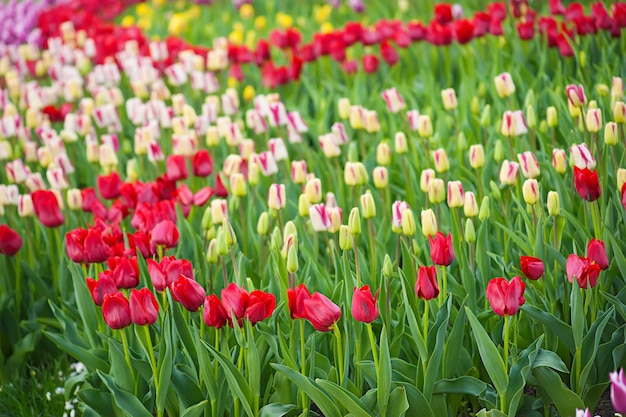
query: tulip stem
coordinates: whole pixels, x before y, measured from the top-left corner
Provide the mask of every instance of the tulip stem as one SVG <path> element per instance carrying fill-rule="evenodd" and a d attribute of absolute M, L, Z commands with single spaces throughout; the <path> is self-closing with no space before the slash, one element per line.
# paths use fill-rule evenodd
<path fill-rule="evenodd" d="M 504 326 L 503 330 L 504 334 L 504 344 L 503 348 L 504 352 L 504 358 L 505 374 L 508 380 L 508 367 L 509 345 L 509 315 L 505 313 L 504 318 Z M 500 393 L 501 406 L 501 410 L 506 414 L 506 391 Z"/>
<path fill-rule="evenodd" d="M 231 246 L 230 251 L 231 256 L 233 271 L 234 269 L 235 278 L 238 285 L 241 285 L 239 274 L 239 270 L 238 269 L 234 251 L 234 248 L 232 247 Z"/>
<path fill-rule="evenodd" d="M 299 320 L 300 332 L 300 339 L 301 361 L 301 372 L 303 376 L 306 376 L 306 367 L 305 344 L 305 337 L 304 320 Z M 301 394 L 302 406 L 303 410 L 306 410 L 305 413 L 308 413 L 308 409 L 307 396 L 305 392 L 301 390 Z"/>
<path fill-rule="evenodd" d="M 124 350 L 125 359 L 130 370 L 131 369 L 132 369 L 129 352 L 128 342 L 127 339 L 125 329 L 120 329 L 121 338 Z"/>
<path fill-rule="evenodd" d="M 143 330 L 148 351 L 152 369 L 153 371 L 153 376 L 155 387 L 155 399 L 159 390 L 158 369 L 151 338 L 150 332 L 148 326 L 140 326 Z M 157 406 L 157 415 L 162 416 L 164 411 Z"/>
<path fill-rule="evenodd" d="M 376 342 L 374 336 L 374 334 L 372 328 L 371 323 L 365 323 L 367 328 L 369 338 L 371 346 L 373 359 L 374 359 L 374 363 L 376 372 L 377 379 L 378 379 L 379 373 L 379 359 L 376 346 Z"/>
<path fill-rule="evenodd" d="M 375 234 L 373 220 L 369 218 L 368 224 L 369 223 L 370 248 L 371 256 L 369 262 L 371 266 L 371 270 L 370 274 L 372 278 L 372 286 L 374 289 L 378 289 L 377 278 L 377 270 L 376 247 Z"/>
<path fill-rule="evenodd" d="M 414 199 L 413 195 L 412 182 L 410 178 L 410 172 L 407 165 L 407 159 L 405 156 L 403 159 L 403 168 L 405 176 L 405 178 L 406 194 L 409 206 L 413 207 L 414 205 Z"/>
<path fill-rule="evenodd" d="M 446 296 L 447 296 L 447 273 L 446 268 L 445 266 L 441 266 L 442 286 L 443 290 L 439 295 L 439 307 L 441 307 L 442 306 Z"/>
<path fill-rule="evenodd" d="M 353 236 L 354 244 L 354 249 L 353 247 L 355 259 L 355 266 L 357 283 L 357 287 L 361 288 L 361 275 L 359 259 L 358 254 L 358 241 L 355 234 L 355 236 Z"/>
<path fill-rule="evenodd" d="M 597 200 L 590 202 L 590 205 L 592 220 L 594 228 L 594 234 L 596 239 L 601 240 L 601 224 L 599 210 Z"/>
<path fill-rule="evenodd" d="M 424 314 L 423 317 L 423 332 L 424 340 L 426 347 L 428 344 L 428 338 L 429 318 L 429 300 L 425 300 Z"/>
<path fill-rule="evenodd" d="M 342 343 L 342 339 L 341 332 L 336 322 L 333 326 L 333 330 L 336 338 L 337 346 L 337 359 L 339 375 L 339 385 L 343 387 L 344 375 L 343 350 Z"/>

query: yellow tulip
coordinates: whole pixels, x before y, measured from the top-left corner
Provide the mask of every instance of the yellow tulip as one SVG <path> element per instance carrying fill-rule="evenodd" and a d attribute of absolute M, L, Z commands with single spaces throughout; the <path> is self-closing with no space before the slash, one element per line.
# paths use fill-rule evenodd
<path fill-rule="evenodd" d="M 129 14 L 122 19 L 121 24 L 122 27 L 128 27 L 134 25 L 135 21 L 135 18 Z"/>
<path fill-rule="evenodd" d="M 229 34 L 228 38 L 230 43 L 235 45 L 239 45 L 243 43 L 243 32 L 242 32 L 238 30 L 235 30 Z"/>
<path fill-rule="evenodd" d="M 244 88 L 243 93 L 243 97 L 244 101 L 249 102 L 253 100 L 255 96 L 255 90 L 253 86 L 249 85 L 248 85 Z"/>
<path fill-rule="evenodd" d="M 254 21 L 254 25 L 257 30 L 263 30 L 266 28 L 267 24 L 267 18 L 266 20 L 265 16 L 257 16 Z"/>
<path fill-rule="evenodd" d="M 187 25 L 187 20 L 182 13 L 175 13 L 170 19 L 168 27 L 168 32 L 173 36 L 179 36 L 183 31 Z"/>
<path fill-rule="evenodd" d="M 240 16 L 243 19 L 247 19 L 251 18 L 254 14 L 254 9 L 252 5 L 250 4 L 243 4 L 239 10 Z"/>
<path fill-rule="evenodd" d="M 282 12 L 278 12 L 276 15 L 276 23 L 284 29 L 290 28 L 293 24 L 293 18 L 289 15 L 286 14 Z"/>
<path fill-rule="evenodd" d="M 136 7 L 136 12 L 139 17 L 147 17 L 152 15 L 153 14 L 153 10 L 151 6 L 147 3 L 139 3 Z"/>
<path fill-rule="evenodd" d="M 320 30 L 323 33 L 329 33 L 333 31 L 333 26 L 330 22 L 326 22 L 321 25 Z"/>

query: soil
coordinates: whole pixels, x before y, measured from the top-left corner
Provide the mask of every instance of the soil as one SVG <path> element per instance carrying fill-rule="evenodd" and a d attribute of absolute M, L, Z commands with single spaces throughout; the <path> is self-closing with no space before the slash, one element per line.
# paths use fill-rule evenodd
<path fill-rule="evenodd" d="M 610 390 L 611 389 L 607 388 L 597 405 L 593 414 L 594 416 L 607 417 L 615 417 L 615 411 L 612 405 L 610 394 Z"/>

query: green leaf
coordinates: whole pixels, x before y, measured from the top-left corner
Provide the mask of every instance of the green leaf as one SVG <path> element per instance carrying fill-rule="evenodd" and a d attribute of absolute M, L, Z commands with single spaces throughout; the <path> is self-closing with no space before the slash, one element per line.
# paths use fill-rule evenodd
<path fill-rule="evenodd" d="M 303 391 L 314 401 L 326 417 L 341 417 L 341 413 L 331 398 L 316 382 L 294 370 L 286 366 L 272 363 L 272 367 L 286 376 Z"/>
<path fill-rule="evenodd" d="M 115 384 L 113 377 L 98 370 L 97 373 L 108 389 L 111 393 L 114 401 L 116 405 L 126 412 L 127 415 L 131 417 L 152 417 L 152 414 L 144 406 L 139 399 L 129 392 L 121 389 Z"/>
<path fill-rule="evenodd" d="M 614 309 L 612 306 L 599 317 L 598 317 L 589 330 L 583 340 L 583 344 L 582 359 L 583 367 L 580 378 L 586 384 L 589 378 L 592 368 L 594 368 L 596 356 L 603 337 L 604 330 L 608 322 L 614 315 Z"/>
<path fill-rule="evenodd" d="M 547 326 L 549 330 L 555 334 L 558 338 L 567 348 L 571 354 L 574 354 L 576 349 L 572 333 L 572 328 L 567 324 L 548 312 L 540 310 L 534 306 L 526 304 L 520 308 L 528 315 L 535 320 Z"/>
<path fill-rule="evenodd" d="M 113 396 L 107 391 L 100 389 L 86 388 L 78 391 L 77 396 L 84 404 L 95 411 L 100 416 L 116 416 L 115 409 L 113 405 Z"/>
<path fill-rule="evenodd" d="M 460 308 L 449 336 L 445 343 L 444 351 L 443 355 L 442 374 L 444 378 L 452 378 L 455 374 L 458 365 L 459 347 L 464 345 L 463 344 L 465 333 L 466 314 L 464 309 Z M 463 303 L 461 306 L 465 305 L 465 299 Z"/>
<path fill-rule="evenodd" d="M 404 387 L 400 386 L 394 389 L 391 393 L 389 397 L 389 406 L 387 410 L 386 417 L 400 417 L 404 416 L 406 412 L 409 408 L 409 403 L 407 397 L 407 393 Z"/>
<path fill-rule="evenodd" d="M 484 382 L 472 376 L 462 376 L 454 379 L 443 379 L 436 382 L 433 389 L 433 395 L 440 394 L 464 394 L 477 397 L 481 396 L 487 389 L 487 384 Z"/>
<path fill-rule="evenodd" d="M 383 326 L 381 333 L 380 341 L 379 364 L 379 368 L 377 378 L 377 394 L 379 410 L 381 410 L 384 416 L 388 403 L 391 390 L 392 369 L 386 330 Z"/>
<path fill-rule="evenodd" d="M 401 278 L 400 280 L 402 287 L 402 294 L 404 303 L 404 307 L 411 332 L 413 341 L 414 342 L 420 357 L 423 358 L 427 357 L 427 350 L 425 342 L 424 344 L 424 339 L 419 327 L 417 320 L 413 311 L 412 304 L 409 302 L 406 284 L 405 283 L 406 278 L 401 269 L 400 271 Z"/>
<path fill-rule="evenodd" d="M 498 222 L 494 223 L 503 230 L 507 234 L 509 238 L 515 242 L 523 253 L 532 253 L 532 249 L 530 243 L 526 240 L 521 237 L 519 231 L 515 231 L 508 227 Z"/>
<path fill-rule="evenodd" d="M 543 335 L 520 354 L 511 369 L 509 375 L 509 382 L 506 395 L 508 413 L 509 417 L 515 417 L 522 399 L 527 380 L 531 372 L 532 365 L 540 347 L 543 341 Z"/>
<path fill-rule="evenodd" d="M 551 368 L 559 372 L 564 373 L 569 373 L 569 370 L 566 365 L 563 361 L 555 352 L 548 350 L 543 349 L 539 349 L 538 353 L 533 362 L 533 368 L 543 366 Z"/>
<path fill-rule="evenodd" d="M 583 303 L 581 291 L 577 279 L 573 279 L 570 302 L 571 302 L 571 308 L 572 330 L 575 347 L 578 349 L 582 347 L 583 334 L 586 322 L 583 310 Z"/>
<path fill-rule="evenodd" d="M 499 394 L 505 392 L 508 382 L 508 378 L 503 360 L 495 345 L 483 327 L 475 316 L 468 307 L 464 307 L 474 334 L 474 338 L 484 365 L 493 383 L 496 390 Z"/>
<path fill-rule="evenodd" d="M 135 381 L 133 369 L 131 369 L 126 361 L 122 345 L 111 337 L 108 344 L 109 346 L 109 356 L 111 364 L 111 374 L 115 376 L 117 385 L 122 389 L 133 393 L 135 389 Z"/>
<path fill-rule="evenodd" d="M 197 359 L 198 355 L 194 339 L 191 335 L 189 323 L 184 318 L 181 310 L 183 307 L 177 303 L 173 302 L 171 295 L 168 294 L 169 310 L 173 312 L 174 322 L 175 327 L 178 334 L 191 359 L 192 359 L 195 369 L 198 369 L 198 364 Z"/>
<path fill-rule="evenodd" d="M 540 385 L 547 393 L 557 409 L 560 415 L 565 416 L 574 416 L 576 408 L 584 410 L 585 406 L 581 398 L 575 393 L 565 387 L 559 375 L 553 370 L 547 367 L 538 367 L 533 370 L 533 374 L 538 380 Z"/>
<path fill-rule="evenodd" d="M 72 263 L 70 270 L 73 283 L 76 304 L 85 328 L 85 333 L 89 341 L 92 348 L 101 346 L 96 341 L 95 337 L 98 326 L 97 323 L 98 320 L 96 306 L 92 298 L 86 285 L 85 279 L 82 272 L 76 263 Z"/>
<path fill-rule="evenodd" d="M 371 413 L 366 410 L 366 406 L 356 396 L 346 389 L 331 381 L 318 379 L 314 381 L 323 389 L 336 399 L 336 401 L 348 410 L 354 417 L 370 417 Z"/>
<path fill-rule="evenodd" d="M 199 403 L 195 405 L 189 407 L 182 411 L 181 416 L 182 417 L 200 417 L 204 412 L 207 408 L 208 404 L 208 400 L 204 400 Z"/>
<path fill-rule="evenodd" d="M 260 409 L 259 417 L 281 417 L 298 408 L 292 404 L 279 404 L 273 403 L 275 404 L 269 404 Z"/>
<path fill-rule="evenodd" d="M 432 398 L 432 392 L 434 387 L 434 383 L 438 380 L 441 362 L 444 349 L 444 343 L 447 330 L 451 305 L 452 301 L 452 297 L 448 297 L 444 308 L 440 309 L 438 316 L 443 316 L 444 320 L 437 320 L 437 326 L 432 330 L 436 332 L 436 340 L 432 355 L 429 358 L 425 377 L 424 390 L 424 395 L 428 401 Z"/>
<path fill-rule="evenodd" d="M 400 386 L 404 387 L 410 407 L 407 411 L 407 415 L 411 416 L 420 417 L 435 417 L 435 414 L 434 414 L 430 404 L 426 399 L 422 393 L 416 387 L 411 384 L 407 383 L 399 383 Z"/>
<path fill-rule="evenodd" d="M 260 399 L 261 383 L 261 372 L 260 365 L 261 359 L 257 347 L 256 341 L 252 335 L 254 334 L 252 330 L 252 326 L 248 321 L 248 327 L 247 332 L 248 336 L 247 351 L 247 368 L 248 380 L 250 385 L 253 398 Z"/>

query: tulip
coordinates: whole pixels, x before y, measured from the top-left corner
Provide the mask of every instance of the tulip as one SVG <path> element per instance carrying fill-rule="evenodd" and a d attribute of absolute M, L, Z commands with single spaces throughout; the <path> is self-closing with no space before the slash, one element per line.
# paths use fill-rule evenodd
<path fill-rule="evenodd" d="M 441 91 L 441 95 L 444 107 L 447 110 L 452 110 L 456 109 L 458 104 L 457 101 L 455 90 L 453 88 L 449 88 Z"/>
<path fill-rule="evenodd" d="M 371 323 L 377 319 L 379 315 L 379 311 L 377 305 L 378 290 L 373 297 L 369 285 L 366 285 L 361 288 L 354 288 L 351 310 L 353 318 L 358 322 L 367 323 Z"/>
<path fill-rule="evenodd" d="M 428 196 L 430 203 L 437 204 L 443 202 L 446 198 L 443 179 L 437 178 L 432 178 L 428 183 Z"/>
<path fill-rule="evenodd" d="M 426 300 L 430 300 L 436 298 L 439 294 L 439 289 L 436 276 L 436 267 L 434 266 L 426 267 L 428 266 L 420 266 L 418 273 L 415 289 L 416 295 L 420 298 Z"/>
<path fill-rule="evenodd" d="M 572 283 L 575 277 L 578 282 L 580 288 L 593 288 L 597 283 L 598 277 L 601 271 L 601 267 L 592 260 L 593 259 L 583 257 L 573 254 L 568 256 L 566 264 L 566 270 L 569 282 Z"/>
<path fill-rule="evenodd" d="M 199 150 L 192 158 L 192 167 L 194 175 L 198 177 L 208 177 L 213 171 L 213 164 L 212 159 L 210 153 L 206 150 Z"/>
<path fill-rule="evenodd" d="M 486 295 L 492 309 L 496 314 L 501 316 L 510 315 L 514 315 L 525 302 L 524 294 L 525 288 L 525 283 L 521 281 L 520 277 L 516 276 L 510 282 L 503 278 L 495 278 L 489 281 L 486 291 Z"/>
<path fill-rule="evenodd" d="M 181 303 L 188 311 L 194 312 L 198 310 L 203 303 L 206 296 L 205 291 L 199 283 L 181 274 L 176 281 L 171 283 L 169 286 L 174 300 Z"/>
<path fill-rule="evenodd" d="M 118 289 L 114 280 L 110 274 L 106 273 L 100 273 L 97 281 L 90 278 L 86 278 L 86 284 L 94 302 L 98 306 L 102 306 L 105 296 L 108 294 L 112 295 L 118 292 Z"/>
<path fill-rule="evenodd" d="M 550 216 L 555 217 L 559 215 L 560 213 L 560 202 L 558 193 L 555 191 L 552 191 L 548 192 L 547 200 L 547 204 L 548 212 Z"/>
<path fill-rule="evenodd" d="M 402 223 L 402 213 L 410 208 L 407 202 L 397 200 L 392 205 L 392 227 L 397 234 L 401 231 Z"/>
<path fill-rule="evenodd" d="M 330 224 L 330 219 L 325 206 L 322 202 L 321 204 L 316 204 L 309 207 L 309 211 L 308 213 L 311 220 L 311 225 L 314 231 L 319 232 L 326 231 Z"/>
<path fill-rule="evenodd" d="M 434 213 L 432 209 L 421 210 L 421 218 L 422 232 L 425 237 L 432 237 L 436 235 L 438 230 L 437 225 L 437 221 Z"/>
<path fill-rule="evenodd" d="M 230 324 L 233 315 L 238 322 L 244 317 L 246 308 L 250 295 L 243 287 L 239 287 L 236 283 L 231 283 L 229 286 L 221 291 L 222 304 L 228 318 Z"/>
<path fill-rule="evenodd" d="M 610 390 L 611 394 L 611 400 L 615 411 L 622 414 L 626 414 L 626 380 L 623 369 L 618 370 L 620 371 L 611 372 L 609 375 L 611 386 Z"/>
<path fill-rule="evenodd" d="M 470 146 L 469 153 L 469 158 L 470 166 L 475 169 L 481 168 L 484 164 L 484 149 L 482 144 L 478 144 Z"/>
<path fill-rule="evenodd" d="M 105 322 L 111 329 L 121 329 L 130 325 L 131 323 L 131 315 L 129 303 L 123 293 L 117 292 L 118 293 L 104 295 L 104 299 L 102 305 L 102 311 Z"/>
<path fill-rule="evenodd" d="M 288 159 L 288 152 L 285 144 L 282 138 L 273 138 L 268 141 L 268 146 L 273 156 L 275 161 L 280 161 Z"/>
<path fill-rule="evenodd" d="M 306 180 L 307 172 L 307 167 L 305 159 L 300 161 L 292 161 L 291 166 L 291 179 L 294 184 L 304 184 Z"/>
<path fill-rule="evenodd" d="M 626 103 L 625 103 L 621 101 L 617 101 L 614 106 L 613 112 L 614 114 L 614 119 L 616 123 L 622 124 L 626 123 Z"/>
<path fill-rule="evenodd" d="M 586 99 L 583 86 L 581 85 L 568 85 L 566 88 L 566 94 L 568 98 L 568 102 L 571 106 L 576 107 L 582 107 L 586 103 Z"/>
<path fill-rule="evenodd" d="M 345 120 L 349 118 L 350 116 L 350 109 L 351 105 L 349 99 L 347 98 L 340 98 L 338 101 L 338 112 L 340 119 Z"/>
<path fill-rule="evenodd" d="M 440 148 L 432 152 L 432 156 L 435 164 L 435 169 L 438 173 L 442 173 L 448 171 L 450 167 L 449 161 L 445 149 Z"/>
<path fill-rule="evenodd" d="M 177 181 L 187 179 L 188 175 L 186 159 L 183 155 L 168 155 L 166 162 L 166 174 L 167 178 L 171 181 Z"/>
<path fill-rule="evenodd" d="M 432 179 L 436 177 L 434 176 L 436 175 L 434 170 L 429 168 L 429 169 L 422 170 L 420 176 L 420 188 L 422 192 L 427 193 L 429 192 L 429 184 Z"/>
<path fill-rule="evenodd" d="M 600 185 L 597 171 L 592 171 L 586 168 L 582 169 L 574 166 L 574 180 L 576 189 L 580 197 L 590 202 L 597 200 L 600 196 L 602 191 Z"/>
<path fill-rule="evenodd" d="M 546 118 L 548 126 L 552 128 L 558 126 L 558 117 L 556 108 L 553 106 L 549 106 L 546 111 Z"/>
<path fill-rule="evenodd" d="M 405 108 L 406 108 L 406 104 L 402 97 L 395 87 L 385 90 L 381 95 L 381 96 L 385 102 L 389 111 L 393 113 L 397 113 Z"/>
<path fill-rule="evenodd" d="M 525 277 L 531 280 L 537 280 L 543 275 L 544 271 L 544 264 L 542 260 L 538 258 L 529 256 L 520 256 L 520 267 Z"/>
<path fill-rule="evenodd" d="M 577 409 L 575 411 L 575 417 L 592 417 L 591 413 L 587 407 L 585 410 Z"/>
<path fill-rule="evenodd" d="M 476 198 L 474 192 L 465 192 L 464 195 L 464 202 L 463 206 L 464 210 L 464 215 L 467 217 L 473 217 L 478 216 L 479 210 Z"/>
<path fill-rule="evenodd" d="M 286 206 L 286 192 L 284 184 L 272 184 L 269 189 L 268 198 L 268 208 L 278 211 Z"/>
<path fill-rule="evenodd" d="M 54 192 L 42 190 L 39 190 L 32 193 L 31 196 L 33 202 L 35 213 L 44 226 L 50 228 L 58 227 L 64 223 L 64 218 L 59 206 L 59 202 Z"/>
<path fill-rule="evenodd" d="M 228 321 L 228 317 L 226 312 L 221 302 L 215 294 L 206 297 L 204 303 L 203 318 L 206 325 L 210 327 L 214 327 L 218 329 L 222 328 Z"/>
<path fill-rule="evenodd" d="M 355 236 L 361 234 L 361 226 L 360 213 L 358 207 L 353 207 L 350 213 L 348 221 L 348 225 L 351 235 Z"/>
<path fill-rule="evenodd" d="M 413 212 L 409 209 L 402 211 L 402 218 L 401 222 L 402 228 L 402 233 L 406 236 L 413 236 L 416 231 L 416 227 L 415 220 Z"/>
<path fill-rule="evenodd" d="M 603 241 L 592 238 L 589 242 L 587 246 L 587 257 L 594 261 L 600 268 L 602 270 L 608 269 L 609 263 L 604 243 Z"/>
<path fill-rule="evenodd" d="M 179 239 L 179 232 L 175 224 L 170 220 L 163 220 L 155 226 L 151 233 L 151 243 L 157 246 L 161 246 L 167 248 L 171 248 L 175 247 L 178 243 Z"/>
<path fill-rule="evenodd" d="M 449 208 L 453 208 L 462 207 L 464 204 L 464 194 L 463 187 L 461 181 L 449 181 L 447 185 L 448 186 L 447 201 Z"/>
<path fill-rule="evenodd" d="M 10 228 L 6 225 L 0 225 L 0 254 L 8 256 L 13 256 L 19 251 L 22 246 L 22 238 L 17 232 Z"/>
<path fill-rule="evenodd" d="M 387 187 L 388 183 L 388 175 L 387 168 L 382 166 L 378 166 L 373 169 L 372 175 L 374 184 L 377 189 L 382 189 Z"/>
<path fill-rule="evenodd" d="M 436 265 L 449 266 L 453 261 L 455 257 L 450 233 L 446 236 L 441 232 L 437 232 L 434 238 L 429 236 L 431 261 Z"/>
<path fill-rule="evenodd" d="M 420 115 L 418 119 L 418 132 L 421 138 L 429 138 L 432 136 L 433 132 L 433 128 L 431 120 L 429 116 L 427 115 Z"/>
<path fill-rule="evenodd" d="M 593 109 L 589 109 L 586 116 L 586 126 L 588 131 L 592 133 L 597 133 L 601 129 L 602 125 L 602 114 L 600 109 L 595 108 Z"/>
<path fill-rule="evenodd" d="M 310 322 L 316 330 L 323 332 L 327 332 L 332 330 L 335 324 L 341 318 L 341 309 L 329 299 L 325 296 L 319 293 L 315 293 L 310 297 L 302 300 L 302 317 Z"/>
<path fill-rule="evenodd" d="M 385 166 L 390 164 L 392 152 L 390 146 L 386 142 L 382 142 L 377 145 L 376 151 L 376 160 L 379 165 Z"/>
<path fill-rule="evenodd" d="M 513 137 L 520 136 L 527 133 L 528 130 L 524 116 L 521 110 L 515 111 L 504 111 L 501 127 L 501 135 L 508 137 Z"/>
<path fill-rule="evenodd" d="M 529 179 L 524 182 L 522 187 L 523 197 L 527 205 L 534 205 L 539 199 L 539 195 L 538 184 L 537 180 L 533 179 Z"/>
<path fill-rule="evenodd" d="M 553 149 L 552 154 L 552 164 L 555 169 L 557 173 L 562 174 L 566 172 L 567 166 L 567 158 L 565 150 L 561 149 Z"/>
<path fill-rule="evenodd" d="M 510 73 L 506 72 L 501 74 L 500 74 L 494 78 L 495 86 L 496 86 L 496 90 L 500 98 L 505 98 L 514 94 L 515 92 L 515 85 L 513 81 Z"/>
<path fill-rule="evenodd" d="M 110 200 L 117 198 L 121 195 L 120 191 L 122 183 L 121 177 L 116 171 L 106 176 L 102 175 L 97 178 L 97 186 L 101 196 L 105 199 Z"/>
<path fill-rule="evenodd" d="M 276 306 L 276 299 L 274 295 L 263 291 L 255 290 L 250 293 L 246 306 L 244 317 L 250 321 L 253 326 L 258 322 L 270 317 L 272 314 Z"/>
<path fill-rule="evenodd" d="M 243 197 L 247 195 L 247 191 L 245 179 L 244 175 L 240 173 L 230 175 L 230 185 L 232 194 L 236 197 Z"/>
<path fill-rule="evenodd" d="M 504 160 L 501 167 L 500 171 L 499 176 L 500 183 L 508 185 L 515 185 L 517 182 L 519 171 L 519 164 L 512 161 Z"/>
<path fill-rule="evenodd" d="M 310 204 L 314 204 L 319 203 L 322 199 L 322 188 L 321 181 L 318 177 L 307 180 L 305 188 L 305 193 L 307 197 Z"/>
<path fill-rule="evenodd" d="M 373 219 L 376 215 L 376 207 L 374 199 L 370 191 L 360 196 L 361 211 L 363 212 L 363 218 L 368 219 Z"/>
<path fill-rule="evenodd" d="M 300 284 L 299 286 L 294 289 L 287 289 L 288 300 L 288 304 L 290 315 L 292 319 L 305 318 L 304 315 L 305 314 L 304 310 L 303 301 L 309 299 L 311 296 L 309 291 L 304 284 Z"/>
<path fill-rule="evenodd" d="M 328 214 L 330 221 L 328 228 L 328 233 L 335 233 L 339 231 L 342 224 L 342 209 L 339 207 L 329 207 L 328 203 L 326 203 L 326 210 Z"/>
<path fill-rule="evenodd" d="M 130 296 L 130 313 L 132 322 L 138 325 L 150 325 L 154 323 L 158 317 L 158 313 L 159 307 L 153 293 L 149 289 L 145 287 L 140 290 L 132 289 Z"/>
<path fill-rule="evenodd" d="M 105 262 L 109 257 L 111 253 L 110 247 L 103 241 L 102 231 L 98 229 L 89 229 L 84 240 L 84 261 L 87 263 L 98 263 Z"/>
<path fill-rule="evenodd" d="M 535 155 L 531 151 L 527 151 L 522 154 L 518 154 L 518 159 L 523 175 L 527 178 L 533 179 L 540 175 L 540 169 L 539 164 Z"/>

